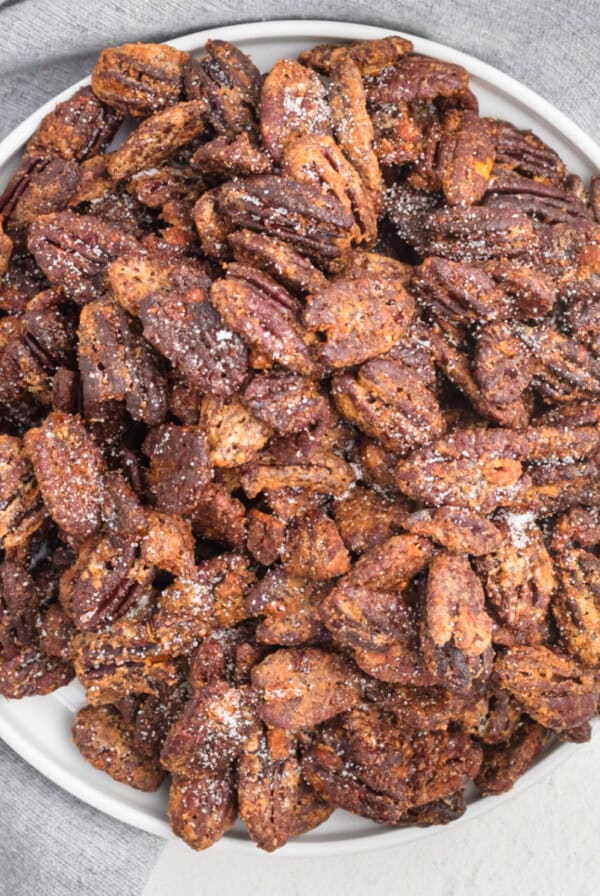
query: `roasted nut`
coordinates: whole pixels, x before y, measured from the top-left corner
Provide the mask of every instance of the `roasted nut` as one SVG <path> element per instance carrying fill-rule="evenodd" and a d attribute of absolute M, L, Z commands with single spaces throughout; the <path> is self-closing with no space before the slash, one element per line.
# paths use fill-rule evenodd
<path fill-rule="evenodd" d="M 391 66 L 387 66 L 371 77 L 366 77 L 366 89 L 368 101 L 378 105 L 389 103 L 422 101 L 429 102 L 440 97 L 455 97 L 468 88 L 468 73 L 460 66 L 416 54 L 404 55 Z"/>
<path fill-rule="evenodd" d="M 552 183 L 562 183 L 565 173 L 565 167 L 557 154 L 538 137 L 530 131 L 517 129 L 514 125 L 504 121 L 494 122 L 496 130 L 496 166 L 501 169 L 513 170 L 526 177 Z"/>
<path fill-rule="evenodd" d="M 242 401 L 259 420 L 271 427 L 280 435 L 286 435 L 306 429 L 324 419 L 328 413 L 328 404 L 325 398 L 318 390 L 315 384 L 306 378 L 292 374 L 256 374 L 242 394 Z"/>
<path fill-rule="evenodd" d="M 0 276 L 3 276 L 8 271 L 13 248 L 13 241 L 4 231 L 4 220 L 2 215 L 0 215 Z"/>
<path fill-rule="evenodd" d="M 27 541 L 32 534 L 37 530 L 45 519 L 46 513 L 41 500 L 39 488 L 34 478 L 31 466 L 23 450 L 21 440 L 14 436 L 1 435 L 0 443 L 0 546 L 10 550 Z"/>
<path fill-rule="evenodd" d="M 79 162 L 103 153 L 111 141 L 122 121 L 121 116 L 95 96 L 90 87 L 82 87 L 67 100 L 57 105 L 53 111 L 47 114 L 32 137 L 28 141 L 25 147 L 25 153 L 32 156 L 59 156 L 65 159 Z"/>
<path fill-rule="evenodd" d="M 201 429 L 186 426 L 180 427 L 173 424 L 165 424 L 151 430 L 144 443 L 144 451 L 150 459 L 150 470 L 148 476 L 148 483 L 159 510 L 178 513 L 191 514 L 202 497 L 203 488 L 207 485 L 211 477 L 208 447 L 206 437 Z"/>
<path fill-rule="evenodd" d="M 249 590 L 245 599 L 245 606 L 250 614 L 264 616 L 256 631 L 256 638 L 260 643 L 293 646 L 303 645 L 317 639 L 324 631 L 319 617 L 318 606 L 323 589 L 313 581 L 296 577 L 279 567 L 275 567 L 267 572 L 266 576 Z"/>
<path fill-rule="evenodd" d="M 190 55 L 163 44 L 139 44 L 125 44 L 115 48 L 109 48 L 102 51 L 92 74 L 92 89 L 97 97 L 120 112 L 138 117 L 148 116 L 178 102 L 183 92 L 183 67 Z"/>
<path fill-rule="evenodd" d="M 299 254 L 284 241 L 270 237 L 265 234 L 255 233 L 251 230 L 242 229 L 229 235 L 228 239 L 236 261 L 248 266 L 257 268 L 281 283 L 292 292 L 301 294 L 318 291 L 329 283 L 320 270 L 313 265 L 308 259 Z"/>
<path fill-rule="evenodd" d="M 350 568 L 350 560 L 335 522 L 321 510 L 316 510 L 294 520 L 287 529 L 281 552 L 281 561 L 289 575 L 318 580 L 327 580 L 347 573 Z"/>
<path fill-rule="evenodd" d="M 214 772 L 208 771 L 187 775 L 176 775 L 172 776 L 169 798 L 168 817 L 174 833 L 194 849 L 201 850 L 208 848 L 221 838 L 225 832 L 233 826 L 237 816 L 237 808 L 234 775 L 229 769 L 224 772 Z"/>
<path fill-rule="evenodd" d="M 190 159 L 190 165 L 195 168 L 203 174 L 215 174 L 224 175 L 228 177 L 257 175 L 270 173 L 272 169 L 272 163 L 268 156 L 258 147 L 251 142 L 247 132 L 243 132 L 233 139 L 221 136 L 199 147 Z"/>
<path fill-rule="evenodd" d="M 211 464 L 216 467 L 236 467 L 247 463 L 264 447 L 271 435 L 271 427 L 258 419 L 246 405 L 234 400 L 225 404 L 216 399 L 206 398 L 201 402 L 200 422 L 206 434 Z"/>
<path fill-rule="evenodd" d="M 552 613 L 558 628 L 561 641 L 568 653 L 588 667 L 597 668 L 600 663 L 600 644 L 598 639 L 600 582 L 600 563 L 595 555 L 586 550 L 567 549 L 556 558 L 556 565 L 559 587 L 552 603 Z"/>
<path fill-rule="evenodd" d="M 337 499 L 333 505 L 333 515 L 342 539 L 347 548 L 354 553 L 362 553 L 398 533 L 405 526 L 408 510 L 401 498 L 389 498 L 369 488 L 357 486 L 347 495 Z"/>
<path fill-rule="evenodd" d="M 476 785 L 482 794 L 486 795 L 503 793 L 511 789 L 517 779 L 524 774 L 547 744 L 549 737 L 548 730 L 535 722 L 525 719 L 515 731 L 508 743 L 484 747 L 482 765 L 474 780 Z"/>
<path fill-rule="evenodd" d="M 489 121 L 470 111 L 449 110 L 444 119 L 437 155 L 439 175 L 443 192 L 449 205 L 469 206 L 482 199 L 486 191 L 494 163 L 495 151 L 495 133 Z"/>
<path fill-rule="evenodd" d="M 502 535 L 498 528 L 483 516 L 475 512 L 458 507 L 442 507 L 435 511 L 427 510 L 418 511 L 409 516 L 405 514 L 402 520 L 402 527 L 414 534 L 430 538 L 452 552 L 469 554 L 476 557 L 488 554 L 499 550 L 502 544 Z"/>
<path fill-rule="evenodd" d="M 534 362 L 517 337 L 513 335 L 510 326 L 502 322 L 489 324 L 481 329 L 476 338 L 473 371 L 475 377 L 485 399 L 494 404 L 506 405 L 518 400 L 533 378 Z"/>
<path fill-rule="evenodd" d="M 249 498 L 255 497 L 263 490 L 272 491 L 285 488 L 304 489 L 308 492 L 314 492 L 339 496 L 345 494 L 354 479 L 354 472 L 350 466 L 333 452 L 324 450 L 312 453 L 310 457 L 304 458 L 300 457 L 288 462 L 278 462 L 276 458 L 267 457 L 254 460 L 242 475 L 241 484 Z"/>
<path fill-rule="evenodd" d="M 20 242 L 28 226 L 40 216 L 65 209 L 77 188 L 79 176 L 77 163 L 57 157 L 47 158 L 40 156 L 25 156 L 13 175 L 0 199 L 0 210 L 3 214 L 6 222 L 6 227 Z"/>
<path fill-rule="evenodd" d="M 0 649 L 0 694 L 9 699 L 20 699 L 24 697 L 47 694 L 69 683 L 74 676 L 73 667 L 70 663 L 54 657 L 47 656 L 35 645 L 21 647 L 10 653 Z"/>
<path fill-rule="evenodd" d="M 423 219 L 412 243 L 417 252 L 423 256 L 440 256 L 454 261 L 479 262 L 502 258 L 523 259 L 534 256 L 539 244 L 539 240 L 531 222 L 525 213 L 513 207 L 491 208 L 487 206 L 454 206 L 433 211 Z"/>
<path fill-rule="evenodd" d="M 371 40 L 355 41 L 340 45 L 334 44 L 323 44 L 304 51 L 298 56 L 301 63 L 325 74 L 330 74 L 335 65 L 349 58 L 358 66 L 361 75 L 371 75 L 395 63 L 399 59 L 412 52 L 413 46 L 409 40 L 396 36 L 389 36 L 384 38 Z"/>

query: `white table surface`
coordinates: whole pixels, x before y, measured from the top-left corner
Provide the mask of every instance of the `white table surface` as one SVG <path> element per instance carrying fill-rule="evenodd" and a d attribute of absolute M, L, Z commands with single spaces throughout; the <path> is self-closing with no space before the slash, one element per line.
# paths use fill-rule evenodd
<path fill-rule="evenodd" d="M 581 746 L 574 756 L 543 781 L 480 818 L 454 829 L 446 826 L 429 839 L 395 849 L 326 858 L 302 859 L 263 855 L 237 857 L 215 850 L 197 854 L 179 842 L 167 842 L 150 876 L 142 896 L 280 896 L 462 896 L 596 896 L 600 891 L 600 737 L 595 742 Z"/>

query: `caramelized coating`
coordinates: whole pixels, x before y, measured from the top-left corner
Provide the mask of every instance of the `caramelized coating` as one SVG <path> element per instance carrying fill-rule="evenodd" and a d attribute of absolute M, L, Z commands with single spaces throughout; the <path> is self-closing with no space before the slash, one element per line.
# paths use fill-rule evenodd
<path fill-rule="evenodd" d="M 350 551 L 359 554 L 397 534 L 402 528 L 406 528 L 407 509 L 402 499 L 388 498 L 369 488 L 357 486 L 344 496 L 335 501 L 333 507 L 333 515 L 343 542 Z"/>
<path fill-rule="evenodd" d="M 249 590 L 245 599 L 245 606 L 249 613 L 263 617 L 256 630 L 256 638 L 260 643 L 293 646 L 303 645 L 317 639 L 323 632 L 318 610 L 319 602 L 324 589 L 313 580 L 295 577 L 282 568 L 277 566 L 267 572 L 264 578 Z"/>
<path fill-rule="evenodd" d="M 163 44 L 138 44 L 125 44 L 115 48 L 108 48 L 102 51 L 92 74 L 92 90 L 98 98 L 121 113 L 139 117 L 146 117 L 178 102 L 182 95 L 183 87 L 183 67 L 190 55 Z"/>
<path fill-rule="evenodd" d="M 600 646 L 598 642 L 598 627 L 600 623 L 600 562 L 594 554 L 584 550 L 571 548 L 564 551 L 556 559 L 559 587 L 552 604 L 552 613 L 558 628 L 561 641 L 568 653 L 586 666 L 596 669 L 600 664 Z"/>
<path fill-rule="evenodd" d="M 436 510 L 421 510 L 403 518 L 402 527 L 414 534 L 431 538 L 451 552 L 469 554 L 476 557 L 492 553 L 500 549 L 502 542 L 502 535 L 494 524 L 478 513 L 458 507 L 441 507 Z"/>
<path fill-rule="evenodd" d="M 243 392 L 242 401 L 258 419 L 273 429 L 280 435 L 286 435 L 307 429 L 327 417 L 329 408 L 327 401 L 313 382 L 303 377 L 292 374 L 256 374 Z"/>
<path fill-rule="evenodd" d="M 254 415 L 250 409 L 240 402 L 234 400 L 224 404 L 216 399 L 204 398 L 201 404 L 200 421 L 206 434 L 211 464 L 218 468 L 228 468 L 240 466 L 248 462 L 265 446 L 271 435 L 271 428 Z"/>
<path fill-rule="evenodd" d="M 25 153 L 32 156 L 59 156 L 64 159 L 80 162 L 99 155 L 106 150 L 121 123 L 121 115 L 95 95 L 90 87 L 82 87 L 64 102 L 57 105 L 53 111 L 47 114 L 32 137 L 28 141 L 25 147 Z"/>
<path fill-rule="evenodd" d="M 318 580 L 327 580 L 347 573 L 350 568 L 350 559 L 335 522 L 320 509 L 294 519 L 287 529 L 281 552 L 281 561 L 289 575 Z"/>
<path fill-rule="evenodd" d="M 482 765 L 475 779 L 475 784 L 483 795 L 495 795 L 510 790 L 518 779 L 524 774 L 549 741 L 549 730 L 530 720 L 523 720 L 514 733 L 508 743 L 484 747 Z"/>
<path fill-rule="evenodd" d="M 485 610 L 485 596 L 482 585 L 467 559 L 459 555 L 447 553 L 439 553 L 432 561 L 429 568 L 426 597 L 426 619 L 428 632 L 436 648 L 443 648 L 450 645 L 468 657 L 480 656 L 491 646 L 492 622 Z"/>
<path fill-rule="evenodd" d="M 410 41 L 398 36 L 390 36 L 379 39 L 349 42 L 341 45 L 333 44 L 323 44 L 304 51 L 298 56 L 301 63 L 325 74 L 331 74 L 333 68 L 343 60 L 350 59 L 358 66 L 361 75 L 372 75 L 385 68 L 395 63 L 401 58 L 412 51 L 413 46 Z"/>
<path fill-rule="evenodd" d="M 231 770 L 217 772 L 205 771 L 196 774 L 172 776 L 169 796 L 168 817 L 174 833 L 181 838 L 193 849 L 200 850 L 208 848 L 220 839 L 233 825 L 237 816 L 237 804 L 234 777 Z"/>
<path fill-rule="evenodd" d="M 247 229 L 242 229 L 229 235 L 228 240 L 236 260 L 242 264 L 259 269 L 281 283 L 293 293 L 315 292 L 327 286 L 328 282 L 321 271 L 284 241 Z"/>
<path fill-rule="evenodd" d="M 150 469 L 148 475 L 149 488 L 155 499 L 158 509 L 168 512 L 191 514 L 202 497 L 202 490 L 211 477 L 208 443 L 206 436 L 201 429 L 187 426 L 180 427 L 173 424 L 165 424 L 151 430 L 144 443 L 144 451 L 150 459 Z"/>
<path fill-rule="evenodd" d="M 44 521 L 46 514 L 41 498 L 39 488 L 34 478 L 31 465 L 24 451 L 21 440 L 14 436 L 0 435 L 0 545 L 7 550 L 17 547 L 28 540 Z"/>
<path fill-rule="evenodd" d="M 449 205 L 469 206 L 483 199 L 494 164 L 495 154 L 495 133 L 489 121 L 468 110 L 462 111 L 450 109 L 444 118 L 440 141 L 437 151 L 439 176 L 444 195 Z"/>

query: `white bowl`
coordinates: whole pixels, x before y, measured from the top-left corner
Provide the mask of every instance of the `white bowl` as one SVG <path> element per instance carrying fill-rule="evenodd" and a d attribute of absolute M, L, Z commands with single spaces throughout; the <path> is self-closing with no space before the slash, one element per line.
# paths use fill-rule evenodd
<path fill-rule="evenodd" d="M 166 821 L 167 787 L 154 794 L 145 794 L 116 782 L 86 763 L 72 742 L 70 732 L 73 711 L 84 703 L 83 691 L 77 682 L 50 695 L 9 701 L 0 697 L 0 736 L 27 761 L 55 783 L 96 808 L 134 826 L 163 837 L 173 836 Z M 465 66 L 471 73 L 472 85 L 484 113 L 512 121 L 518 126 L 531 128 L 561 155 L 568 167 L 586 180 L 600 169 L 600 148 L 561 112 L 520 83 L 479 60 L 439 44 L 409 35 L 417 51 Z M 272 21 L 233 26 L 194 33 L 169 42 L 178 49 L 200 53 L 208 37 L 229 40 L 251 55 L 261 70 L 267 70 L 278 58 L 295 56 L 303 49 L 324 41 L 375 38 L 391 34 L 390 30 L 349 23 L 318 21 Z M 285 846 L 282 851 L 289 856 L 329 855 L 398 845 L 433 835 L 443 827 L 391 829 L 339 810 L 324 824 Z M 519 793 L 562 763 L 578 746 L 554 742 L 509 793 L 496 797 L 481 798 L 473 788 L 468 794 L 468 811 L 454 825 L 473 819 Z M 47 113 L 90 79 L 85 79 L 61 93 L 24 121 L 0 145 L 0 184 L 4 183 L 16 165 L 23 145 Z M 235 852 L 256 850 L 239 824 L 213 848 Z"/>

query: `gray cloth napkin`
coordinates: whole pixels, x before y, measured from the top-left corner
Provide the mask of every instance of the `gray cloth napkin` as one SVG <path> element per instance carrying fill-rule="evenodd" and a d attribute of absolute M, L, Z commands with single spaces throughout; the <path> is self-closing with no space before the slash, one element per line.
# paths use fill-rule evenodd
<path fill-rule="evenodd" d="M 130 40 L 159 40 L 214 26 L 263 19 L 297 18 L 300 7 L 304 18 L 323 18 L 361 22 L 403 30 L 445 43 L 481 58 L 524 82 L 567 113 L 593 137 L 600 141 L 600 73 L 598 0 L 495 0 L 494 4 L 473 0 L 316 0 L 250 0 L 242 4 L 228 0 L 172 0 L 166 3 L 149 0 L 75 0 L 0 0 L 0 138 L 49 98 L 91 71 L 99 49 Z M 8 748 L 0 747 L 0 896 L 138 896 L 161 842 L 105 817 L 59 790 L 23 763 Z"/>

